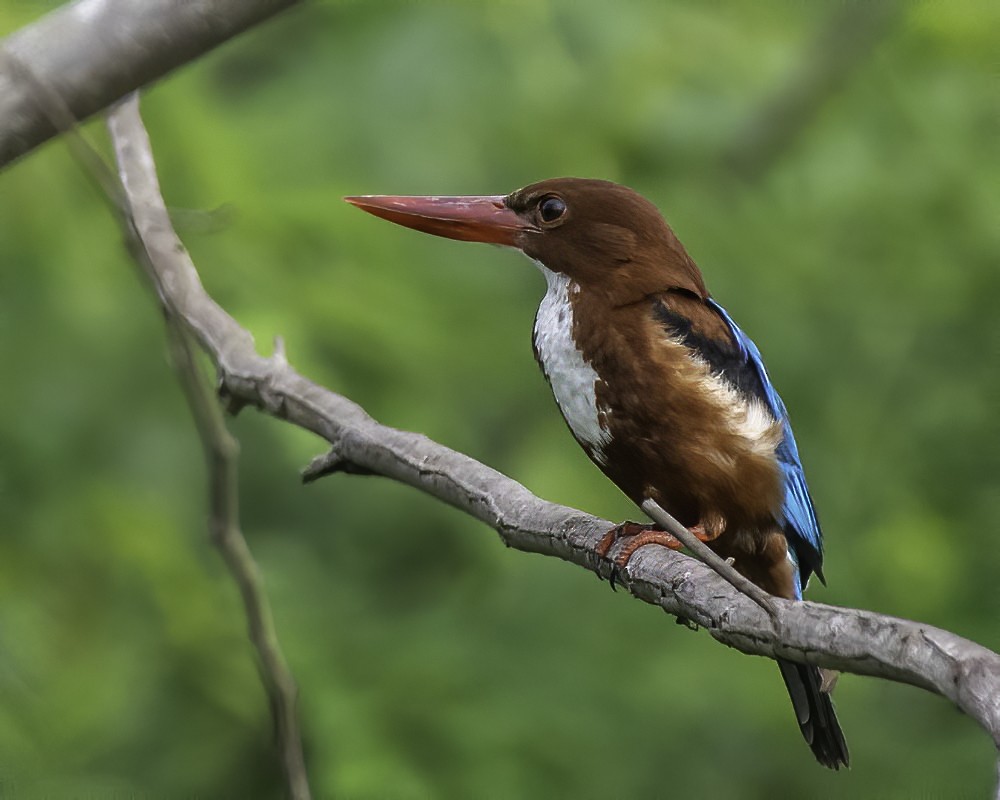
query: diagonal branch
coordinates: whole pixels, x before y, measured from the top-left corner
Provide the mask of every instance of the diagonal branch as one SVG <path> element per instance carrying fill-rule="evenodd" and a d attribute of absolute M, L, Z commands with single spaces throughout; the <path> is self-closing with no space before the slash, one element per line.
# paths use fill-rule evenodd
<path fill-rule="evenodd" d="M 772 617 L 776 618 L 778 613 L 772 601 L 772 596 L 739 573 L 732 565 L 731 561 L 723 559 L 701 541 L 690 531 L 652 499 L 646 499 L 642 504 L 642 509 L 656 524 L 679 540 L 692 553 L 738 590 L 750 598 L 768 613 Z"/>
<path fill-rule="evenodd" d="M 123 230 L 127 248 L 156 291 L 164 314 L 172 363 L 195 422 L 208 464 L 212 541 L 219 550 L 241 594 L 249 630 L 249 636 L 257 654 L 260 673 L 270 702 L 279 753 L 292 800 L 308 800 L 311 796 L 304 759 L 297 708 L 297 686 L 281 650 L 271 612 L 255 561 L 244 538 L 239 521 L 238 466 L 239 445 L 226 428 L 221 410 L 198 367 L 191 334 L 177 314 L 137 226 L 134 205 L 124 186 L 125 174 L 119 179 L 80 133 L 72 110 L 58 92 L 0 44 L 0 66 L 32 89 L 36 103 L 54 128 L 67 136 L 67 142 L 76 159 L 103 192 Z M 110 115 L 108 123 L 119 162 L 128 157 L 147 160 L 151 168 L 153 196 L 160 198 L 150 144 L 138 112 L 138 98 L 133 94 Z"/>
<path fill-rule="evenodd" d="M 550 555 L 609 576 L 611 564 L 597 559 L 596 545 L 612 523 L 537 498 L 517 482 L 478 462 L 419 435 L 382 426 L 353 402 L 300 376 L 280 354 L 266 359 L 256 353 L 252 337 L 204 291 L 192 261 L 171 227 L 158 190 L 152 161 L 132 141 L 145 135 L 136 124 L 118 129 L 122 176 L 138 229 L 168 301 L 217 365 L 222 393 L 234 409 L 246 404 L 318 434 L 332 444 L 331 454 L 318 459 L 306 472 L 306 479 L 338 471 L 375 473 L 406 483 L 456 507 L 494 528 L 506 545 L 519 550 Z M 631 559 L 621 583 L 637 598 L 709 629 L 714 638 L 745 653 L 794 660 L 832 669 L 907 683 L 944 696 L 977 721 L 1000 747 L 1000 655 L 943 629 L 866 611 L 771 598 L 777 616 L 773 623 L 764 610 L 697 560 L 660 548 L 644 548 Z"/>
<path fill-rule="evenodd" d="M 28 66 L 38 80 L 66 99 L 75 120 L 84 120 L 134 90 L 148 84 L 261 21 L 297 3 L 299 0 L 77 0 L 57 9 L 0 42 L 0 47 Z M 0 168 L 54 136 L 59 129 L 36 96 L 34 87 L 20 80 L 20 75 L 0 64 Z"/>
<path fill-rule="evenodd" d="M 257 653 L 260 672 L 269 698 L 275 725 L 279 750 L 291 799 L 308 800 L 311 796 L 305 767 L 297 709 L 297 688 L 279 644 L 269 604 L 263 590 L 258 569 L 240 528 L 238 490 L 238 444 L 226 428 L 221 409 L 198 366 L 190 333 L 176 313 L 168 288 L 163 284 L 159 265 L 145 244 L 137 216 L 158 212 L 160 208 L 144 208 L 136 205 L 137 196 L 127 191 L 131 168 L 138 163 L 145 165 L 150 197 L 160 197 L 149 141 L 139 116 L 137 96 L 132 95 L 111 112 L 108 122 L 125 190 L 120 217 L 130 251 L 156 288 L 164 311 L 173 365 L 193 416 L 205 454 L 209 475 L 212 540 L 222 555 L 239 589 L 247 618 L 250 638 Z"/>

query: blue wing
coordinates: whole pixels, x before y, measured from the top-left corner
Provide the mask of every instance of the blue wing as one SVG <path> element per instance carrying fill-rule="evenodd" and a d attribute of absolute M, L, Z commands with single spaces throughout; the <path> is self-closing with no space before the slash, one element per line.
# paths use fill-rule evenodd
<path fill-rule="evenodd" d="M 777 448 L 776 453 L 784 478 L 785 495 L 781 511 L 782 518 L 778 520 L 785 532 L 793 556 L 799 568 L 800 583 L 799 590 L 804 589 L 813 571 L 823 581 L 821 566 L 823 557 L 822 536 L 785 406 L 769 379 L 760 352 L 752 340 L 740 329 L 721 305 L 710 298 L 706 302 L 723 318 L 736 342 L 741 356 L 759 379 L 763 394 L 770 410 L 783 426 L 783 439 Z"/>

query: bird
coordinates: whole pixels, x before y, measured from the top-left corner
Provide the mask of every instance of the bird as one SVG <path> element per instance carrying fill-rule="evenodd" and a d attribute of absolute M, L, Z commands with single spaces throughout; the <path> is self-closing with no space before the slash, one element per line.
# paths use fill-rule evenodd
<path fill-rule="evenodd" d="M 590 459 L 632 502 L 656 501 L 745 577 L 774 596 L 799 601 L 813 573 L 822 581 L 823 539 L 786 408 L 771 381 L 758 348 L 707 290 L 703 275 L 655 204 L 628 187 L 604 180 L 568 177 L 538 181 L 506 195 L 470 196 L 353 195 L 344 200 L 375 216 L 415 230 L 457 240 L 496 244 L 519 250 L 539 267 L 547 287 L 536 313 L 532 337 L 534 353 L 567 426 Z M 803 736 L 819 763 L 832 769 L 849 766 L 849 749 L 819 668 L 779 658 L 778 664 Z M 680 541 L 654 526 L 625 522 L 609 531 L 596 548 L 602 558 L 622 539 L 616 563 L 623 568 L 638 548 L 651 544 L 680 550 Z"/>

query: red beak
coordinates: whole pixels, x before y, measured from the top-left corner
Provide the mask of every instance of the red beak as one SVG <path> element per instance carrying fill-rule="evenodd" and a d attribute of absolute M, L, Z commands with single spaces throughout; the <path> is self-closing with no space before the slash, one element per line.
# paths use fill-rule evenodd
<path fill-rule="evenodd" d="M 452 239 L 520 247 L 522 234 L 541 230 L 525 221 L 504 204 L 504 196 L 353 196 L 344 200 L 369 213 L 400 225 L 424 232 Z"/>

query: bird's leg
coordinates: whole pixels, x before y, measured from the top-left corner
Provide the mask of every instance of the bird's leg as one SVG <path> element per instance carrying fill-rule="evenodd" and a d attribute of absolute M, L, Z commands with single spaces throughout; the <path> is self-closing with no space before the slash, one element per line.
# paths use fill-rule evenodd
<path fill-rule="evenodd" d="M 598 558 L 602 561 L 606 558 L 611 549 L 618 540 L 624 538 L 633 538 L 650 534 L 659 534 L 672 540 L 676 545 L 675 549 L 679 549 L 681 543 L 677 539 L 662 531 L 657 529 L 655 525 L 650 523 L 639 523 L 631 521 L 625 521 L 613 527 L 601 538 L 595 549 Z M 614 565 L 608 578 L 610 587 L 614 591 L 616 587 L 616 571 L 618 567 Z M 599 567 L 596 571 L 598 578 L 602 577 Z"/>
<path fill-rule="evenodd" d="M 610 550 L 619 539 L 629 539 L 615 559 L 615 567 L 609 579 L 612 589 L 615 589 L 615 571 L 624 569 L 631 558 L 638 549 L 649 544 L 656 544 L 672 550 L 681 550 L 684 546 L 682 542 L 671 534 L 658 528 L 653 524 L 643 524 L 630 521 L 626 521 L 609 530 L 602 538 L 596 548 L 597 555 L 602 559 L 606 558 Z M 703 524 L 697 524 L 689 529 L 700 541 L 707 542 L 717 538 L 722 529 L 707 532 Z"/>
<path fill-rule="evenodd" d="M 672 550 L 679 550 L 683 548 L 683 544 L 674 535 L 652 527 L 638 533 L 623 546 L 621 551 L 615 559 L 615 565 L 620 569 L 624 569 L 631 558 L 638 549 L 649 544 L 657 544 Z M 708 542 L 716 539 L 721 531 L 707 531 L 702 524 L 698 524 L 688 529 L 699 541 Z"/>
<path fill-rule="evenodd" d="M 610 529 L 602 538 L 596 547 L 596 552 L 599 558 L 604 559 L 614 545 L 619 539 L 637 536 L 643 533 L 657 530 L 655 524 L 649 523 L 639 523 L 631 521 L 625 521 Z"/>

